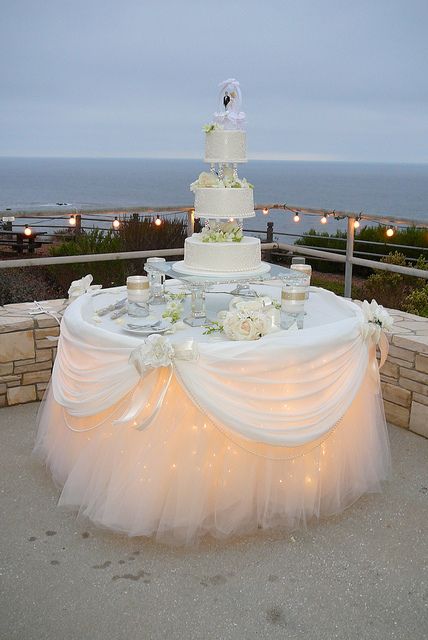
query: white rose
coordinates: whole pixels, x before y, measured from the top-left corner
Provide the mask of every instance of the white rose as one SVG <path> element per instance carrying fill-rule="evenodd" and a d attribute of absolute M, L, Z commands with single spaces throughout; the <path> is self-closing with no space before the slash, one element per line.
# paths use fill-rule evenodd
<path fill-rule="evenodd" d="M 255 340 L 266 334 L 269 329 L 269 320 L 263 314 L 257 313 L 227 312 L 224 317 L 223 322 L 223 329 L 227 337 L 233 340 Z"/>
<path fill-rule="evenodd" d="M 210 172 L 203 172 L 199 175 L 198 182 L 199 187 L 203 188 L 210 187 L 218 187 L 220 182 L 217 176 L 214 174 Z"/>

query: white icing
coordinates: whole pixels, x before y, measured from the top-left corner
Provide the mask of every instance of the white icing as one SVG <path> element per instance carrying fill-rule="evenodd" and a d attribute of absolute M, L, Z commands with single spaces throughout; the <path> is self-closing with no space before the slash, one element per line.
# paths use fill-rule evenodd
<path fill-rule="evenodd" d="M 255 216 L 254 207 L 253 190 L 250 188 L 211 188 L 197 188 L 195 191 L 195 217 L 212 218 L 247 218 Z"/>
<path fill-rule="evenodd" d="M 211 163 L 227 163 L 225 162 L 240 163 L 247 162 L 246 149 L 246 135 L 245 131 L 237 130 L 215 130 L 206 133 L 205 146 L 205 161 Z"/>
<path fill-rule="evenodd" d="M 185 240 L 184 251 L 184 264 L 189 267 L 203 272 L 228 273 L 251 271 L 257 269 L 261 266 L 261 246 L 258 238 L 244 236 L 241 242 L 206 243 L 201 241 L 201 234 L 194 234 Z"/>

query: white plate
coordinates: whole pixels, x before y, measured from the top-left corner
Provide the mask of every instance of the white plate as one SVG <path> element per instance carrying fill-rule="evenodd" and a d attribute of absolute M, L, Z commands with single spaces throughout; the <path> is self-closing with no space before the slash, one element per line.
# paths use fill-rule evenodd
<path fill-rule="evenodd" d="M 216 272 L 197 270 L 190 267 L 184 264 L 184 260 L 173 263 L 172 267 L 177 273 L 181 273 L 185 275 L 191 275 L 200 276 L 217 279 L 220 278 L 241 278 L 261 275 L 270 271 L 271 265 L 268 263 L 262 262 L 260 267 L 254 270 L 235 272 Z"/>

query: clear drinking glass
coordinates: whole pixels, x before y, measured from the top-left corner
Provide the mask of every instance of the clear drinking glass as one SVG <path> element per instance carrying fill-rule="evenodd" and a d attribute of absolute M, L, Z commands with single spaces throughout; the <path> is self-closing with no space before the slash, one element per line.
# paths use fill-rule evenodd
<path fill-rule="evenodd" d="M 129 316 L 136 317 L 146 317 L 149 313 L 149 309 L 148 302 L 150 294 L 149 285 L 149 281 L 147 276 L 129 276 L 127 279 L 127 311 Z"/>
<path fill-rule="evenodd" d="M 298 329 L 302 329 L 303 325 L 305 310 L 305 303 L 309 296 L 309 288 L 310 278 L 306 275 L 300 273 L 293 276 L 285 276 L 282 280 L 281 307 L 281 327 L 288 330 L 295 322 Z"/>
<path fill-rule="evenodd" d="M 292 258 L 292 262 L 290 268 L 295 271 L 297 271 L 306 275 L 310 278 L 312 273 L 312 269 L 311 265 L 305 263 L 305 257 L 296 256 Z"/>
<path fill-rule="evenodd" d="M 149 303 L 153 305 L 162 304 L 166 303 L 164 283 L 165 281 L 165 275 L 152 267 L 157 263 L 165 262 L 165 258 L 159 257 L 151 257 L 146 259 L 145 269 L 149 280 L 150 294 Z"/>

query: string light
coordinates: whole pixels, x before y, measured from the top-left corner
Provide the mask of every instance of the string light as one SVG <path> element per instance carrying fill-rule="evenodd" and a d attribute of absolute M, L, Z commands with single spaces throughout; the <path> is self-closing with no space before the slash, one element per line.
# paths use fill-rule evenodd
<path fill-rule="evenodd" d="M 391 226 L 389 226 L 386 231 L 387 238 L 388 237 L 392 237 L 394 235 L 395 231 L 393 227 Z"/>
<path fill-rule="evenodd" d="M 157 215 L 154 223 L 156 226 L 160 226 L 162 223 L 162 221 L 159 215 Z"/>
<path fill-rule="evenodd" d="M 322 224 L 326 224 L 327 222 L 327 217 L 324 215 L 323 215 L 320 220 L 321 225 Z"/>
<path fill-rule="evenodd" d="M 28 237 L 32 235 L 32 231 L 31 226 L 30 228 L 28 224 L 26 224 L 24 230 L 24 235 Z"/>
<path fill-rule="evenodd" d="M 265 208 L 262 209 L 263 216 L 264 214 L 265 216 L 269 214 L 269 209 L 265 207 Z"/>
<path fill-rule="evenodd" d="M 70 216 L 69 221 L 69 226 L 74 227 L 76 226 L 76 218 L 74 214 Z"/>
<path fill-rule="evenodd" d="M 294 218 L 293 216 L 293 221 L 296 223 L 300 222 L 300 217 L 298 213 L 295 213 Z"/>
<path fill-rule="evenodd" d="M 360 226 L 360 224 L 359 219 L 356 219 L 353 224 L 354 228 L 354 229 L 358 229 Z"/>
<path fill-rule="evenodd" d="M 118 218 L 116 217 L 115 217 L 112 223 L 112 225 L 113 229 L 118 230 L 120 226 L 120 222 Z"/>

